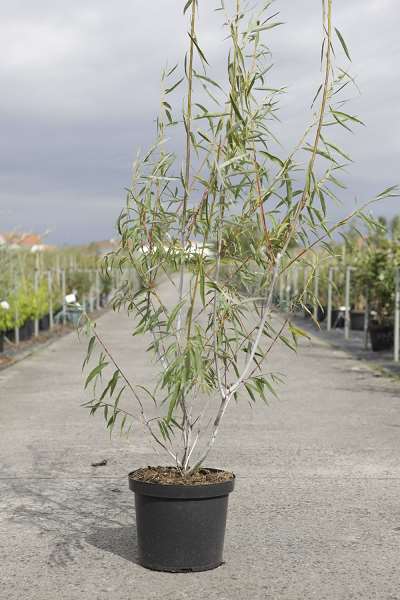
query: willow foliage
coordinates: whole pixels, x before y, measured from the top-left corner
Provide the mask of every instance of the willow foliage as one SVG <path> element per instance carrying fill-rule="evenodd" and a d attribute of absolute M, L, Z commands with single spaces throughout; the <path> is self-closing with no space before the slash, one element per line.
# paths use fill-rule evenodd
<path fill-rule="evenodd" d="M 159 374 L 151 390 L 133 384 L 118 366 L 91 323 L 89 327 L 92 333 L 85 365 L 98 356 L 96 364 L 87 376 L 87 384 L 96 382 L 95 397 L 88 404 L 92 413 L 102 409 L 110 430 L 118 421 L 123 431 L 138 416 L 155 441 L 187 475 L 203 464 L 214 442 L 222 419 L 231 400 L 246 394 L 251 402 L 274 395 L 279 377 L 267 370 L 266 358 L 273 345 L 280 342 L 294 348 L 301 331 L 292 325 L 276 328 L 270 317 L 276 285 L 282 273 L 320 247 L 328 251 L 333 231 L 343 225 L 347 219 L 333 225 L 329 220 L 329 207 L 344 187 L 339 175 L 350 160 L 346 152 L 337 145 L 332 130 L 351 131 L 362 122 L 346 110 L 342 95 L 353 82 L 346 69 L 334 67 L 334 47 L 348 64 L 350 53 L 341 32 L 333 27 L 332 0 L 324 0 L 322 14 L 321 83 L 314 97 L 310 123 L 296 146 L 287 156 L 276 153 L 279 100 L 284 90 L 271 87 L 272 56 L 268 44 L 272 30 L 282 26 L 272 2 L 259 2 L 256 12 L 247 13 L 241 0 L 219 3 L 216 14 L 222 16 L 230 47 L 226 60 L 226 72 L 221 81 L 214 78 L 196 29 L 198 9 L 210 10 L 208 3 L 190 0 L 183 5 L 189 23 L 188 46 L 181 73 L 178 65 L 162 73 L 163 90 L 154 145 L 135 162 L 132 187 L 128 191 L 126 205 L 118 221 L 120 247 L 106 258 L 105 269 L 134 270 L 141 284 L 138 290 L 126 276 L 115 297 L 115 308 L 126 308 L 134 320 L 134 335 L 151 335 L 148 352 L 154 356 Z M 169 306 L 159 294 L 159 277 L 166 277 L 175 288 L 176 304 Z M 168 148 L 172 129 L 183 135 L 183 161 Z M 120 407 L 120 399 L 129 394 L 135 400 L 137 411 L 128 412 Z M 147 417 L 146 402 L 155 403 L 159 414 L 154 420 Z M 184 96 L 184 110 L 178 115 L 173 104 L 180 104 Z M 350 215 L 367 219 L 360 210 Z M 93 353 L 94 346 L 99 346 L 100 355 Z M 213 414 L 209 426 L 204 417 Z"/>

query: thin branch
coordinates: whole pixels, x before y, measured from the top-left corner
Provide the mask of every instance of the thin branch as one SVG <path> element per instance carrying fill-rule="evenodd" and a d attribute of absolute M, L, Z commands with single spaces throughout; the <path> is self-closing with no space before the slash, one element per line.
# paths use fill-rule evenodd
<path fill-rule="evenodd" d="M 136 400 L 139 407 L 142 422 L 149 432 L 154 441 L 168 453 L 177 462 L 177 458 L 159 438 L 154 433 L 149 423 L 145 413 L 144 406 L 139 396 L 128 378 L 118 364 L 97 332 L 94 326 L 86 313 L 84 314 L 94 336 L 106 354 L 120 374 Z"/>

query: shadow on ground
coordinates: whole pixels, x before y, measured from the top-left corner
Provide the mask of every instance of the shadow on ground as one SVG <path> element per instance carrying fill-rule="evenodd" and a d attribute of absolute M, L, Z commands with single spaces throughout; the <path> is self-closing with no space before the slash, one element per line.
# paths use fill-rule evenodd
<path fill-rule="evenodd" d="M 16 499 L 5 507 L 4 516 L 10 521 L 28 528 L 47 539 L 48 547 L 47 563 L 49 567 L 65 567 L 70 563 L 78 561 L 87 544 L 106 552 L 119 556 L 133 563 L 137 563 L 137 547 L 136 528 L 134 518 L 134 505 L 131 499 L 112 483 L 76 481 L 33 480 L 29 482 L 22 479 L 10 479 L 4 489 L 5 495 Z M 115 498 L 118 491 L 118 500 Z"/>
<path fill-rule="evenodd" d="M 90 534 L 84 538 L 87 543 L 103 551 L 111 553 L 131 562 L 137 564 L 138 560 L 137 546 L 136 525 L 128 525 L 130 526 L 111 528 L 99 528 L 95 530 Z"/>

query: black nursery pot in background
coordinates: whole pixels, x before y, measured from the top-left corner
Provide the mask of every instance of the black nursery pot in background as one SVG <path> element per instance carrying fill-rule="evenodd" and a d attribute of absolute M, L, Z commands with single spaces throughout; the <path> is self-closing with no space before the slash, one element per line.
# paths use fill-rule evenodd
<path fill-rule="evenodd" d="M 29 319 L 21 326 L 19 331 L 20 341 L 24 341 L 29 339 L 32 337 L 34 330 L 33 320 Z"/>
<path fill-rule="evenodd" d="M 0 354 L 4 352 L 4 332 L 0 332 Z"/>
<path fill-rule="evenodd" d="M 334 328 L 344 328 L 345 320 L 344 315 L 344 311 L 339 309 L 332 309 L 331 316 L 331 327 Z"/>
<path fill-rule="evenodd" d="M 49 314 L 42 316 L 39 320 L 39 330 L 41 331 L 45 331 L 49 330 L 50 324 L 50 318 Z"/>
<path fill-rule="evenodd" d="M 393 325 L 387 325 L 371 324 L 369 328 L 372 350 L 375 351 L 380 351 L 389 350 L 393 348 L 394 340 L 394 334 Z"/>
<path fill-rule="evenodd" d="M 364 329 L 365 317 L 365 312 L 357 311 L 351 311 L 350 314 L 350 326 L 351 330 L 358 331 L 363 331 Z"/>
<path fill-rule="evenodd" d="M 135 471 L 129 475 L 129 487 L 135 494 L 136 520 L 139 564 L 147 568 L 160 571 L 179 572 L 204 571 L 216 568 L 223 563 L 223 551 L 229 493 L 234 489 L 234 479 L 221 482 L 195 485 L 163 484 L 135 480 Z"/>
<path fill-rule="evenodd" d="M 318 306 L 317 309 L 317 321 L 319 322 L 323 322 L 326 316 L 327 309 L 324 307 Z M 314 313 L 314 309 L 313 305 L 307 304 L 306 306 L 307 310 L 304 311 L 304 317 L 309 319 L 313 318 Z"/>
<path fill-rule="evenodd" d="M 15 342 L 15 331 L 14 329 L 10 329 L 5 332 L 5 336 L 11 343 Z"/>

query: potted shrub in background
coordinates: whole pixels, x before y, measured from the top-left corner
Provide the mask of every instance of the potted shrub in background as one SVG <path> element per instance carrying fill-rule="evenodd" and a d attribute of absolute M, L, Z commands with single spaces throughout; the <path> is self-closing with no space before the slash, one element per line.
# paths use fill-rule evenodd
<path fill-rule="evenodd" d="M 4 339 L 10 327 L 11 320 L 10 307 L 8 295 L 10 281 L 8 269 L 9 265 L 9 257 L 0 244 L 0 353 L 4 352 Z"/>
<path fill-rule="evenodd" d="M 335 71 L 333 61 L 334 41 L 346 56 L 349 52 L 339 31 L 332 26 L 332 0 L 323 3 L 323 78 L 315 98 L 311 121 L 298 145 L 285 157 L 280 156 L 275 131 L 278 98 L 284 90 L 274 88 L 270 80 L 271 55 L 265 44 L 266 36 L 280 24 L 268 6 L 261 5 L 255 15 L 247 13 L 239 0 L 232 11 L 222 3 L 218 14 L 222 14 L 229 43 L 226 80 L 216 81 L 209 70 L 206 53 L 197 34 L 198 1 L 188 0 L 183 6 L 189 20 L 188 50 L 181 75 L 177 66 L 163 72 L 163 93 L 155 143 L 135 164 L 133 182 L 118 223 L 119 247 L 105 258 L 104 272 L 119 268 L 124 279 L 114 298 L 114 309 L 126 308 L 132 319 L 133 334 L 149 340 L 148 351 L 154 358 L 155 378 L 152 387 L 137 386 L 123 370 L 88 318 L 85 324 L 90 339 L 83 367 L 90 366 L 85 385 L 95 390 L 87 404 L 92 415 L 101 410 L 110 431 L 117 423 L 122 432 L 139 420 L 156 447 L 168 458 L 168 466 L 137 469 L 129 475 L 129 487 L 135 492 L 139 561 L 147 568 L 170 571 L 194 571 L 214 568 L 221 564 L 228 496 L 234 485 L 234 474 L 205 465 L 229 405 L 246 394 L 251 402 L 273 395 L 280 376 L 265 370 L 263 365 L 276 342 L 295 349 L 297 337 L 305 334 L 286 319 L 282 322 L 272 319 L 271 310 L 275 289 L 281 276 L 321 244 L 329 251 L 329 241 L 334 231 L 348 221 L 344 219 L 331 227 L 327 220 L 327 204 L 341 184 L 337 178 L 343 152 L 330 138 L 335 125 L 343 131 L 361 121 L 343 110 L 339 93 L 350 80 L 346 70 Z M 166 144 L 172 128 L 183 135 L 183 166 Z M 180 119 L 174 115 L 171 99 L 185 84 L 184 109 Z M 161 277 L 168 291 L 164 298 L 157 284 Z M 140 281 L 139 290 L 132 285 L 132 269 Z M 301 176 L 299 160 L 306 161 Z M 392 187 L 377 198 L 392 194 Z M 362 214 L 357 209 L 348 218 Z M 235 229 L 242 232 L 232 240 Z"/>
<path fill-rule="evenodd" d="M 42 278 L 38 286 L 38 289 L 33 293 L 32 300 L 32 314 L 33 318 L 37 318 L 39 321 L 39 331 L 45 331 L 49 329 L 50 320 L 49 315 L 49 306 L 48 289 L 47 280 Z"/>
<path fill-rule="evenodd" d="M 304 295 L 304 318 L 311 319 L 318 325 L 324 322 L 327 316 L 328 304 L 328 269 L 331 263 L 332 255 L 321 252 L 314 260 L 312 264 L 305 265 L 306 273 L 303 272 L 303 279 L 306 275 L 306 279 L 302 286 L 305 288 Z M 307 268 L 308 270 L 308 281 L 307 278 Z M 317 283 L 317 289 L 314 287 Z"/>
<path fill-rule="evenodd" d="M 101 275 L 100 280 L 101 285 L 100 302 L 100 306 L 103 307 L 107 306 L 112 290 L 112 283 L 110 278 L 106 275 Z"/>
<path fill-rule="evenodd" d="M 393 271 L 394 265 L 386 260 L 392 253 L 393 244 L 388 240 L 386 222 L 383 218 L 379 217 L 376 228 L 369 235 L 362 238 L 353 239 L 347 259 L 349 264 L 354 267 L 351 290 L 352 296 L 350 319 L 351 329 L 360 331 L 364 330 L 366 325 L 365 321 L 366 317 L 370 318 L 370 314 L 366 315 L 366 306 L 375 303 L 379 313 L 383 316 L 382 310 L 385 303 L 392 301 L 389 297 L 394 289 L 394 275 Z M 371 306 L 368 306 L 368 314 L 371 310 Z M 387 296 L 386 301 L 381 295 Z M 393 285 L 389 284 L 391 279 Z M 394 315 L 390 315 L 391 320 Z"/>
<path fill-rule="evenodd" d="M 10 317 L 10 306 L 8 302 L 2 299 L 0 302 L 0 353 L 4 352 L 4 338 L 5 334 L 9 328 L 11 320 Z"/>
<path fill-rule="evenodd" d="M 379 245 L 373 241 L 368 243 L 365 248 L 358 269 L 358 278 L 364 288 L 368 290 L 371 316 L 369 327 L 370 338 L 373 351 L 388 350 L 392 348 L 393 344 L 394 297 L 395 285 L 394 269 L 396 264 L 394 252 L 390 242 L 381 240 Z"/>
<path fill-rule="evenodd" d="M 81 303 L 86 299 L 90 291 L 91 287 L 90 274 L 86 271 L 80 270 L 78 271 L 68 271 L 66 279 L 67 292 L 72 293 L 76 291 L 77 300 Z"/>
<path fill-rule="evenodd" d="M 32 301 L 33 295 L 33 290 L 29 288 L 22 272 L 21 277 L 21 281 L 17 290 L 10 278 L 10 271 L 8 263 L 8 268 L 4 267 L 3 276 L 4 279 L 2 287 L 3 300 L 9 307 L 7 313 L 3 313 L 3 320 L 5 329 L 4 332 L 9 341 L 13 342 L 15 337 L 15 328 L 18 327 L 21 342 L 28 339 L 33 335 L 33 323 L 32 319 L 33 313 L 33 305 Z"/>
<path fill-rule="evenodd" d="M 15 296 L 15 301 L 18 307 L 18 312 L 19 318 L 18 320 L 20 341 L 25 341 L 32 337 L 34 331 L 33 316 L 33 306 L 32 304 L 33 290 L 23 278 L 21 285 Z"/>
<path fill-rule="evenodd" d="M 367 243 L 366 239 L 363 240 L 357 239 L 358 244 L 354 243 L 352 250 L 348 257 L 348 262 L 354 269 L 351 276 L 351 286 L 350 291 L 351 295 L 350 304 L 350 329 L 356 331 L 363 331 L 365 327 L 367 294 L 367 288 L 365 285 L 365 275 L 363 272 L 364 255 Z"/>

